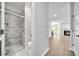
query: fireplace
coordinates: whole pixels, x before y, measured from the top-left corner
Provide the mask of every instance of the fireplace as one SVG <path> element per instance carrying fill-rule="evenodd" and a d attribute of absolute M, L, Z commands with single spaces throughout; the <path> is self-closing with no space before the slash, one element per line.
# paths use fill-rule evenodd
<path fill-rule="evenodd" d="M 70 31 L 66 30 L 64 30 L 64 35 L 66 36 L 70 36 Z"/>

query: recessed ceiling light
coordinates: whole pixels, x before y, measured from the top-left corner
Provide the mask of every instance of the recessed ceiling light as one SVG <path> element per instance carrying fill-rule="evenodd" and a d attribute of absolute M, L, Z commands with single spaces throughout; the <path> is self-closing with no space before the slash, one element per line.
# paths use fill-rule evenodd
<path fill-rule="evenodd" d="M 58 16 L 56 15 L 58 14 L 54 14 L 54 17 Z"/>

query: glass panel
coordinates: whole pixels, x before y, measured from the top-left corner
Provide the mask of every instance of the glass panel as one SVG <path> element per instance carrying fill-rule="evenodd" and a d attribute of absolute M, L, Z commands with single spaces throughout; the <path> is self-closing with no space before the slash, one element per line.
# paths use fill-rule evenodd
<path fill-rule="evenodd" d="M 5 55 L 17 55 L 15 54 L 25 48 L 25 34 L 24 21 L 25 21 L 24 16 L 24 12 L 23 14 L 24 10 L 24 3 L 14 2 L 16 3 L 12 2 L 8 3 L 10 2 L 6 2 L 5 5 Z M 18 53 L 18 55 L 19 55 L 19 54 Z"/>
<path fill-rule="evenodd" d="M 24 2 L 5 2 L 5 55 L 14 56 L 12 55 L 16 56 L 14 55 L 19 56 L 21 56 L 24 55 L 22 56 L 26 55 L 24 56 L 31 55 L 31 3 L 30 2 L 25 4 Z M 26 9 L 26 13 L 25 11 Z"/>

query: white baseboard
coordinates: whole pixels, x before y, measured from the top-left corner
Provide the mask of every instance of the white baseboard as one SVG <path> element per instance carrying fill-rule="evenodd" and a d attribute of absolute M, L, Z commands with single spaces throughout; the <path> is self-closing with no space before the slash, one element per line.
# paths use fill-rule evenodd
<path fill-rule="evenodd" d="M 69 48 L 69 50 L 74 52 L 75 51 L 71 48 Z"/>
<path fill-rule="evenodd" d="M 78 52 L 74 49 L 73 48 L 75 56 L 78 56 Z"/>
<path fill-rule="evenodd" d="M 45 55 L 49 50 L 49 48 L 47 48 L 43 53 L 41 56 L 45 56 Z"/>
<path fill-rule="evenodd" d="M 71 49 L 73 48 L 69 48 L 69 50 L 73 51 L 76 57 L 77 55 L 78 57 L 78 52 L 74 49 L 76 48 Z"/>

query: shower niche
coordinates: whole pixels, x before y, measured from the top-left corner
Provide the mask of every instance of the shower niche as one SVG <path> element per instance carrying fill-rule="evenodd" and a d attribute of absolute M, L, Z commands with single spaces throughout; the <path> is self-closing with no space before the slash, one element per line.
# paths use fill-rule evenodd
<path fill-rule="evenodd" d="M 31 55 L 31 34 L 30 36 L 31 32 L 31 20 L 30 22 L 31 18 L 31 2 L 26 3 L 22 2 L 5 2 L 5 23 L 4 21 L 5 28 L 5 55 L 8 56 L 23 56 L 21 55 L 26 56 Z"/>

